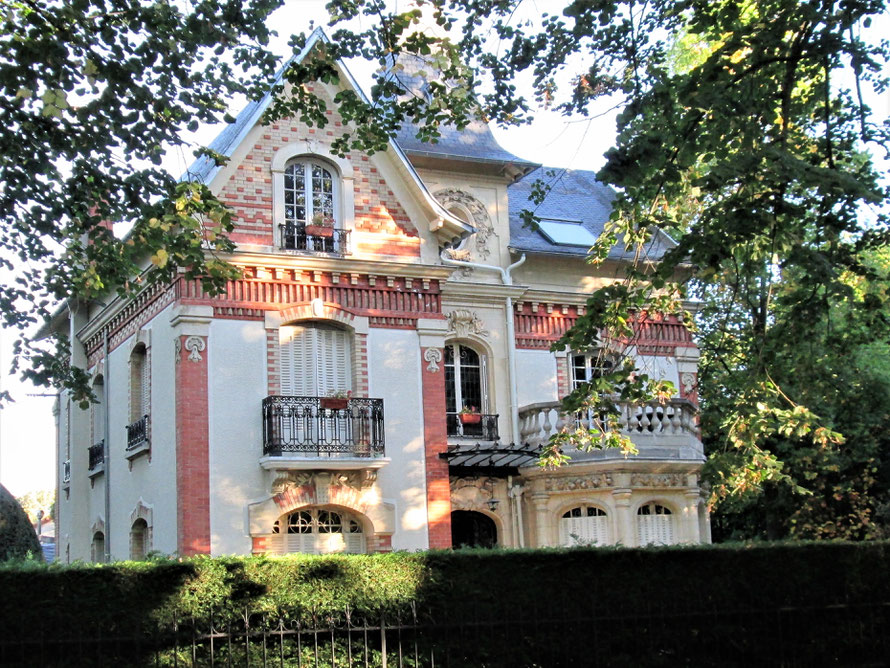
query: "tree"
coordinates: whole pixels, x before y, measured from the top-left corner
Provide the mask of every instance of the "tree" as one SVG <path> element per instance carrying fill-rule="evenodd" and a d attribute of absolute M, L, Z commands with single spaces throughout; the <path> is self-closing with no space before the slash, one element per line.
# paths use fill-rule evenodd
<path fill-rule="evenodd" d="M 17 558 L 25 558 L 29 553 L 42 561 L 42 553 L 37 536 L 24 511 L 15 499 L 4 486 L 0 485 L 0 561 Z"/>
<path fill-rule="evenodd" d="M 51 521 L 54 517 L 54 511 L 56 499 L 54 490 L 40 490 L 29 492 L 16 499 L 28 517 L 31 524 L 36 524 L 38 519 L 37 515 L 40 511 L 44 512 L 44 521 Z"/>
<path fill-rule="evenodd" d="M 0 284 L 0 308 L 4 325 L 24 329 L 46 318 L 53 302 L 132 294 L 157 281 L 168 281 L 179 271 L 202 279 L 212 292 L 233 270 L 217 256 L 230 249 L 231 216 L 204 184 L 178 180 L 158 167 L 163 151 L 188 148 L 182 134 L 203 122 L 220 121 L 231 94 L 264 92 L 276 59 L 265 48 L 270 32 L 264 22 L 278 0 L 181 4 L 161 0 L 150 4 L 136 0 L 77 0 L 70 2 L 4 2 L 4 27 L 0 40 L 0 183 L 0 271 L 16 272 L 14 280 Z M 63 356 L 23 338 L 17 345 L 15 366 L 25 362 L 25 373 L 41 384 L 52 382 L 69 387 L 82 402 L 90 396 L 82 370 L 67 367 Z M 108 233 L 113 222 L 133 226 L 125 240 Z"/>
<path fill-rule="evenodd" d="M 329 3 L 334 41 L 286 71 L 293 97 L 279 96 L 266 119 L 295 114 L 311 125 L 326 125 L 325 105 L 301 84 L 337 79 L 334 59 L 361 56 L 380 63 L 369 102 L 348 91 L 337 95 L 338 112 L 353 130 L 335 143 L 334 150 L 380 150 L 404 120 L 417 125 L 420 138 L 435 140 L 443 123 L 462 127 L 475 117 L 502 123 L 523 123 L 537 104 L 584 116 L 603 95 L 615 95 L 623 105 L 616 144 L 598 177 L 620 190 L 612 220 L 591 258 L 598 262 L 617 242 L 638 253 L 624 280 L 592 293 L 586 314 L 558 346 L 587 347 L 604 339 L 633 341 L 633 321 L 647 312 L 684 312 L 684 297 L 727 288 L 736 307 L 725 316 L 747 319 L 747 335 L 733 352 L 738 385 L 724 403 L 724 446 L 737 457 L 732 471 L 717 471 L 716 490 L 724 495 L 792 481 L 765 442 L 777 436 L 805 436 L 821 448 L 838 447 L 842 438 L 804 402 L 804 392 L 778 383 L 776 371 L 784 346 L 801 347 L 809 334 L 798 322 L 826 322 L 832 308 L 877 312 L 886 306 L 886 294 L 860 294 L 850 287 L 850 278 L 877 279 L 861 254 L 887 244 L 887 220 L 881 213 L 868 228 L 859 222 L 864 205 L 879 203 L 887 196 L 865 147 L 887 145 L 887 126 L 876 125 L 861 98 L 860 85 L 886 86 L 879 69 L 887 62 L 887 45 L 863 43 L 856 30 L 885 9 L 881 1 L 780 0 L 652 2 L 567 0 L 558 13 L 517 19 L 521 0 L 430 0 L 422 3 L 445 36 L 417 32 L 421 9 L 387 14 L 383 0 L 335 0 Z M 4 127 L 32 139 L 27 155 L 6 136 L 12 159 L 3 165 L 5 248 L 39 259 L 50 257 L 48 246 L 25 235 L 33 230 L 65 246 L 65 255 L 43 276 L 28 272 L 26 287 L 3 291 L 4 307 L 28 298 L 27 289 L 44 283 L 52 294 L 89 298 L 112 287 L 125 292 L 153 280 L 168 280 L 178 268 L 207 278 L 211 288 L 230 270 L 206 252 L 227 250 L 228 213 L 201 184 L 179 184 L 153 169 L 139 170 L 115 162 L 116 149 L 129 158 L 156 159 L 164 144 L 178 145 L 177 131 L 218 112 L 216 92 L 247 87 L 246 80 L 227 83 L 232 67 L 220 57 L 227 51 L 242 71 L 256 58 L 266 73 L 271 60 L 261 47 L 267 33 L 261 22 L 272 3 L 255 0 L 249 12 L 238 4 L 202 3 L 186 14 L 162 2 L 149 6 L 119 1 L 108 4 L 82 2 L 50 9 L 24 4 L 14 8 L 2 60 Z M 671 388 L 619 364 L 612 373 L 570 395 L 564 408 L 606 415 L 615 411 L 607 389 L 636 400 L 668 394 Z M 404 52 L 424 57 L 432 74 L 427 96 L 413 96 L 401 82 L 397 57 Z M 656 227 L 675 233 L 680 244 L 655 265 L 644 251 Z M 102 231 L 101 220 L 135 220 L 129 243 L 119 243 Z M 585 437 L 588 444 L 628 445 L 606 422 Z M 837 73 L 847 66 L 857 73 L 856 87 L 848 91 L 837 84 Z M 371 27 L 358 32 L 336 27 L 361 15 L 372 18 Z M 142 257 L 151 257 L 155 268 L 134 282 Z M 561 441 L 555 440 L 544 461 L 559 462 Z M 76 107 L 67 96 L 81 88 L 86 103 Z M 45 68 L 31 68 L 37 54 L 47 54 Z M 677 57 L 680 39 L 697 46 Z M 105 139 L 97 140 L 82 128 L 90 123 Z M 293 47 L 302 48 L 307 36 L 297 35 Z M 51 366 L 51 358 L 35 356 L 36 362 Z"/>
<path fill-rule="evenodd" d="M 887 246 L 887 215 L 879 212 L 870 226 L 861 223 L 864 208 L 882 203 L 887 193 L 866 149 L 887 148 L 888 128 L 875 122 L 860 93 L 864 84 L 883 91 L 887 82 L 880 72 L 888 57 L 887 44 L 868 44 L 858 38 L 858 29 L 884 10 L 884 3 L 780 0 L 655 2 L 567 1 L 558 14 L 543 13 L 539 21 L 515 20 L 519 2 L 500 0 L 429 0 L 428 12 L 448 37 L 412 34 L 421 10 L 385 16 L 380 1 L 331 2 L 333 24 L 363 14 L 375 17 L 376 25 L 363 33 L 335 32 L 336 48 L 287 75 L 292 84 L 303 83 L 326 71 L 326 56 L 372 56 L 385 66 L 407 51 L 425 57 L 441 82 L 425 100 L 408 96 L 396 70 L 378 75 L 371 104 L 345 98 L 350 120 L 362 120 L 361 147 L 372 150 L 404 116 L 433 138 L 440 123 L 464 124 L 472 112 L 497 122 L 523 123 L 535 102 L 583 116 L 603 94 L 622 96 L 617 142 L 598 178 L 620 190 L 612 219 L 591 258 L 599 262 L 616 243 L 638 253 L 639 260 L 622 281 L 592 293 L 586 314 L 557 346 L 588 347 L 605 339 L 633 341 L 633 321 L 647 312 L 683 312 L 683 298 L 719 289 L 730 292 L 722 318 L 736 319 L 745 336 L 736 338 L 727 366 L 734 376 L 734 391 L 721 398 L 723 444 L 734 464 L 728 468 L 714 467 L 716 499 L 776 484 L 803 485 L 784 470 L 770 439 L 802 439 L 827 452 L 839 448 L 844 438 L 814 408 L 827 412 L 826 395 L 794 384 L 781 370 L 787 350 L 804 350 L 812 335 L 809 326 L 829 322 L 834 309 L 875 314 L 886 308 L 886 293 L 856 292 L 849 280 L 877 280 L 880 274 L 861 260 L 863 253 Z M 598 382 L 579 389 L 564 401 L 566 410 L 614 414 L 608 390 L 628 399 L 667 394 L 671 389 L 622 365 Z M 656 265 L 645 256 L 646 244 L 658 228 L 674 232 L 680 243 Z M 627 445 L 606 421 L 583 439 L 589 444 Z M 578 434 L 553 440 L 544 462 L 560 462 L 562 444 Z M 838 73 L 846 67 L 855 71 L 856 84 L 850 91 L 839 84 Z M 679 53 L 677 43 L 697 46 Z M 527 75 L 528 89 L 515 84 Z M 317 109 L 310 118 L 324 124 Z"/>

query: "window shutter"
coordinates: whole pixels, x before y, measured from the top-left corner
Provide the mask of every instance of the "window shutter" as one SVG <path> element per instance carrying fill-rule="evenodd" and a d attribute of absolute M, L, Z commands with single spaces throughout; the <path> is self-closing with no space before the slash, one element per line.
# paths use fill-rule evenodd
<path fill-rule="evenodd" d="M 638 525 L 638 539 L 641 546 L 652 544 L 658 544 L 669 545 L 674 543 L 673 520 L 673 515 L 640 515 L 637 517 Z"/>
<path fill-rule="evenodd" d="M 294 326 L 280 327 L 279 334 L 280 345 L 281 377 L 280 382 L 281 394 L 285 396 L 317 396 L 314 380 L 315 376 L 314 361 L 314 328 Z"/>
<path fill-rule="evenodd" d="M 332 391 L 347 391 L 352 389 L 351 352 L 351 338 L 348 332 L 342 330 L 319 328 L 315 330 L 317 336 L 318 343 L 315 349 L 316 354 L 317 386 L 318 396 L 323 396 Z"/>

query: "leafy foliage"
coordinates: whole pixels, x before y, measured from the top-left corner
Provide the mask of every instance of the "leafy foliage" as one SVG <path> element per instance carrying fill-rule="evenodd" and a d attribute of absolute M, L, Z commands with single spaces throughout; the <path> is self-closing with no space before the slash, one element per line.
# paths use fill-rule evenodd
<path fill-rule="evenodd" d="M 720 465 L 713 466 L 715 501 L 779 483 L 800 492 L 806 481 L 790 474 L 771 442 L 776 439 L 839 454 L 843 442 L 824 400 L 832 395 L 824 384 L 801 386 L 783 371 L 788 350 L 806 350 L 812 324 L 827 322 L 833 308 L 877 313 L 886 307 L 886 292 L 856 293 L 850 280 L 873 280 L 877 274 L 861 260 L 863 252 L 888 244 L 887 217 L 880 212 L 868 227 L 861 223 L 863 207 L 881 203 L 887 195 L 866 149 L 887 146 L 888 128 L 874 122 L 860 95 L 862 83 L 884 92 L 887 83 L 880 72 L 889 55 L 886 43 L 868 44 L 858 38 L 857 28 L 885 10 L 884 2 L 861 0 L 854 2 L 780 0 L 653 2 L 567 2 L 533 20 L 516 20 L 519 2 L 486 0 L 432 0 L 425 5 L 446 36 L 423 39 L 423 48 L 453 64 L 455 49 L 473 70 L 442 70 L 451 90 L 464 89 L 478 105 L 455 106 L 449 120 L 460 127 L 469 112 L 501 122 L 523 122 L 536 104 L 573 114 L 589 114 L 592 103 L 608 93 L 623 98 L 617 141 L 598 177 L 620 191 L 612 217 L 591 258 L 602 263 L 613 246 L 623 246 L 637 258 L 620 282 L 600 288 L 588 299 L 589 314 L 555 346 L 581 350 L 615 342 L 633 344 L 632 322 L 646 312 L 682 313 L 686 296 L 715 295 L 701 324 L 719 328 L 731 320 L 737 333 L 719 361 L 733 377 L 733 390 L 720 399 Z M 609 424 L 618 424 L 608 394 L 643 398 L 670 391 L 622 365 L 601 382 L 588 384 L 566 400 L 565 410 L 590 409 L 605 417 L 590 434 L 563 434 L 552 442 L 544 463 L 559 463 L 564 440 L 595 448 L 604 445 L 629 446 Z M 411 33 L 418 12 L 383 17 L 381 2 L 330 2 L 334 22 L 361 12 L 380 21 L 356 40 L 337 33 L 343 55 L 362 54 L 383 64 L 418 45 Z M 379 95 L 366 105 L 364 120 L 386 130 L 406 109 L 393 102 L 400 90 L 386 88 L 381 74 Z M 680 243 L 657 262 L 645 252 L 658 229 L 672 232 Z M 437 127 L 429 107 L 447 98 L 437 90 L 429 103 L 414 99 L 413 121 Z M 858 77 L 853 91 L 840 86 L 837 72 L 851 66 Z M 528 89 L 515 85 L 520 76 L 530 83 Z"/>
<path fill-rule="evenodd" d="M 177 180 L 158 167 L 164 151 L 187 147 L 182 135 L 202 122 L 220 121 L 229 95 L 240 92 L 256 95 L 274 65 L 274 57 L 264 49 L 270 33 L 264 20 L 279 3 L 275 0 L 254 0 L 250 2 L 146 3 L 135 0 L 76 0 L 72 2 L 22 2 L 5 3 L 4 27 L 0 40 L 0 149 L 4 157 L 0 164 L 0 270 L 15 272 L 15 281 L 0 284 L 0 307 L 4 325 L 25 328 L 46 318 L 53 300 L 86 300 L 133 294 L 152 282 L 168 280 L 179 272 L 202 278 L 210 291 L 232 274 L 232 268 L 214 258 L 232 247 L 227 235 L 232 227 L 230 214 L 204 184 Z M 24 339 L 17 348 L 17 362 L 28 362 L 27 374 L 37 381 L 61 383 L 74 389 L 77 400 L 90 396 L 81 374 L 54 359 L 55 351 Z M 124 241 L 108 233 L 112 223 L 127 223 L 133 227 Z"/>

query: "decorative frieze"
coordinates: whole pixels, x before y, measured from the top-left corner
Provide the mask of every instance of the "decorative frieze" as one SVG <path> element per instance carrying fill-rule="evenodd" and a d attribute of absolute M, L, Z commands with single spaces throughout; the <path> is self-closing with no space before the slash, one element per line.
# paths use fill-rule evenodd
<path fill-rule="evenodd" d="M 668 487 L 685 487 L 687 483 L 687 478 L 686 474 L 678 473 L 635 473 L 631 475 L 631 487 L 659 488 Z"/>
<path fill-rule="evenodd" d="M 462 477 L 458 478 L 451 478 L 450 482 L 452 510 L 484 510 L 488 508 L 488 502 L 494 497 L 494 480 L 490 478 Z"/>
<path fill-rule="evenodd" d="M 611 473 L 593 473 L 584 476 L 562 477 L 552 477 L 544 479 L 544 487 L 546 491 L 557 492 L 564 492 L 588 490 L 593 489 L 608 488 L 614 485 Z"/>

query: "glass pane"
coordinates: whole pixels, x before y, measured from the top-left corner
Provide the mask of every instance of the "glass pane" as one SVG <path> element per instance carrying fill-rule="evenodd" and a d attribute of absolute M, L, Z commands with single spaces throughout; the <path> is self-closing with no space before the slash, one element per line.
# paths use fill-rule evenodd
<path fill-rule="evenodd" d="M 337 513 L 323 510 L 318 512 L 318 529 L 320 534 L 343 533 L 342 521 L 340 515 Z"/>
<path fill-rule="evenodd" d="M 312 532 L 312 518 L 310 513 L 306 511 L 299 511 L 301 512 L 292 513 L 288 519 L 288 534 L 307 534 Z"/>

